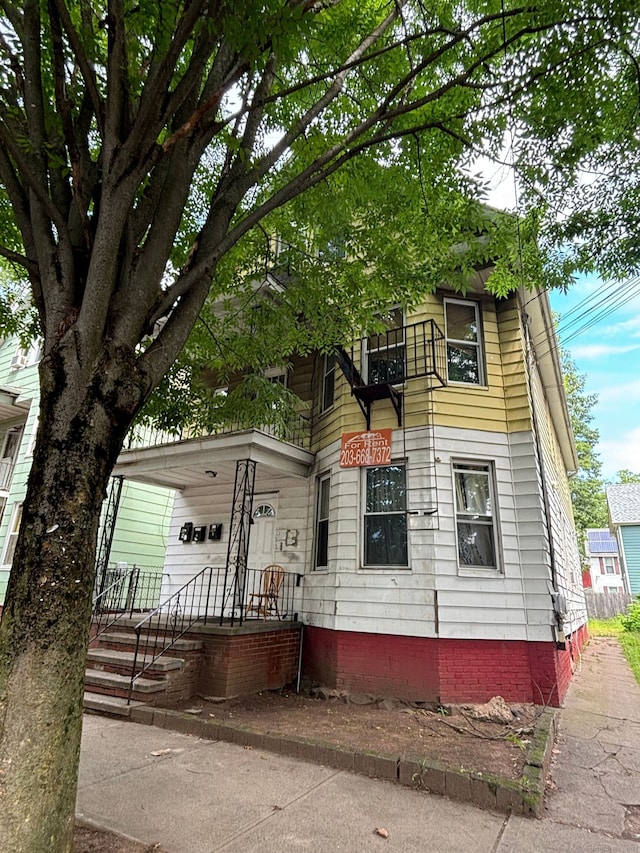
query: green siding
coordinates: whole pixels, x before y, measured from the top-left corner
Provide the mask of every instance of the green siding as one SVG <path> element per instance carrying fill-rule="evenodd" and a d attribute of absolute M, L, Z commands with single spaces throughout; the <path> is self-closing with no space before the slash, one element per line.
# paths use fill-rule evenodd
<path fill-rule="evenodd" d="M 631 593 L 635 595 L 640 594 L 640 525 L 620 526 L 626 564 Z"/>
<path fill-rule="evenodd" d="M 141 567 L 157 567 L 160 573 L 163 567 L 174 494 L 171 490 L 125 481 L 123 487 L 109 563 L 125 562 L 130 565 L 135 564 Z"/>

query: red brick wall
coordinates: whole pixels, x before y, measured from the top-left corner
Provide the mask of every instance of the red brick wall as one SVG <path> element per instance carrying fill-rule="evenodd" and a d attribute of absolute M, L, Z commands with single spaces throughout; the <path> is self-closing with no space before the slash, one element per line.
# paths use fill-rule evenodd
<path fill-rule="evenodd" d="M 204 648 L 197 693 L 214 696 L 232 696 L 252 693 L 265 689 L 277 689 L 296 679 L 299 655 L 300 631 L 297 627 L 286 630 L 218 635 L 198 635 L 204 644 Z"/>
<path fill-rule="evenodd" d="M 529 644 L 523 641 L 464 640 L 443 639 L 439 641 L 440 657 L 440 701 L 444 703 L 475 702 L 484 702 L 497 694 L 509 702 L 532 702 L 532 687 L 527 648 Z"/>
<path fill-rule="evenodd" d="M 325 685 L 348 691 L 441 703 L 483 702 L 498 694 L 510 702 L 529 702 L 559 706 L 566 692 L 578 654 L 587 638 L 586 628 L 579 629 L 567 643 L 564 651 L 551 642 L 435 639 L 334 631 L 305 626 L 302 672 L 305 676 Z"/>

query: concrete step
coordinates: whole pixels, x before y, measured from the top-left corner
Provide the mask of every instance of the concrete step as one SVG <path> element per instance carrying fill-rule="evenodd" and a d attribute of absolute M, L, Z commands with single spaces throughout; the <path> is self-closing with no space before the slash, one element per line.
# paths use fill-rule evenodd
<path fill-rule="evenodd" d="M 117 632 L 106 632 L 97 637 L 97 642 L 127 645 L 135 647 L 136 641 L 136 637 L 135 633 Z M 171 648 L 171 652 L 182 652 L 198 650 L 202 649 L 203 645 L 202 641 L 182 638 L 175 640 Z M 144 643 L 144 634 L 140 642 Z"/>
<path fill-rule="evenodd" d="M 88 650 L 87 661 L 93 665 L 93 668 L 98 668 L 105 665 L 116 666 L 131 669 L 133 665 L 135 655 L 131 652 L 113 650 L 97 648 Z M 181 669 L 184 665 L 184 660 L 180 658 L 164 655 L 147 667 L 142 652 L 140 652 L 137 661 L 138 667 L 142 668 L 143 664 L 149 670 L 155 672 L 167 672 L 172 670 Z"/>
<path fill-rule="evenodd" d="M 93 669 L 87 669 L 85 672 L 85 685 L 99 687 L 106 689 L 111 689 L 128 690 L 130 683 L 130 676 Z M 147 694 L 165 691 L 168 683 L 164 677 L 157 680 L 141 677 L 135 681 L 135 692 Z"/>
<path fill-rule="evenodd" d="M 85 710 L 94 711 L 110 716 L 129 717 L 131 712 L 131 708 L 142 706 L 146 703 L 139 701 L 133 701 L 127 705 L 127 700 L 123 698 L 89 692 L 85 690 L 84 697 L 84 706 Z"/>

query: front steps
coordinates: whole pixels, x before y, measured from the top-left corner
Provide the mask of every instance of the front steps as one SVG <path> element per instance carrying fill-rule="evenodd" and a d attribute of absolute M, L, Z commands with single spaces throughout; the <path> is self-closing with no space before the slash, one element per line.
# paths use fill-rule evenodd
<path fill-rule="evenodd" d="M 140 704 L 169 706 L 193 695 L 199 672 L 203 643 L 198 640 L 180 638 L 175 641 L 169 650 L 148 666 L 135 681 L 129 702 L 130 678 L 135 655 L 136 635 L 125 629 L 113 628 L 99 636 L 88 652 L 85 680 L 84 708 L 88 710 L 115 716 L 129 716 L 130 708 Z M 144 638 L 142 636 L 137 661 L 137 672 L 144 666 Z M 147 663 L 152 653 L 150 646 L 147 657 Z M 154 633 L 153 642 L 160 639 Z"/>

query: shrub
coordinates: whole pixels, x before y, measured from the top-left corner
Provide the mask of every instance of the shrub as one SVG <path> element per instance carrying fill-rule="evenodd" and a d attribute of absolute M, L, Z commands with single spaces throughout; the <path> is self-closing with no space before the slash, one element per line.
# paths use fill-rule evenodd
<path fill-rule="evenodd" d="M 621 619 L 621 624 L 626 631 L 636 632 L 640 632 L 640 596 L 638 596 L 629 606 L 625 615 Z"/>

